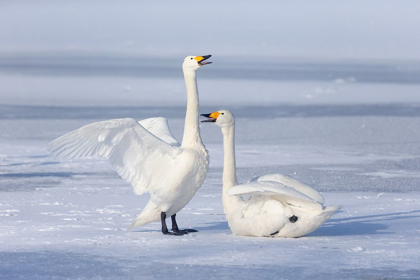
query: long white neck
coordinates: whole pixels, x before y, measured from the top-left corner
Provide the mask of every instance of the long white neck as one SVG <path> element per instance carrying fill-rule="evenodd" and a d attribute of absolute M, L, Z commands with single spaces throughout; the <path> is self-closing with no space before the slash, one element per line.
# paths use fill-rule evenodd
<path fill-rule="evenodd" d="M 226 192 L 232 187 L 237 185 L 236 169 L 235 148 L 235 128 L 233 124 L 232 126 L 222 127 L 223 138 L 224 156 L 223 179 L 223 184 L 222 199 L 223 203 L 224 211 L 229 220 L 229 215 L 239 206 L 238 204 L 243 200 L 239 197 L 235 196 L 229 196 Z"/>
<path fill-rule="evenodd" d="M 192 70 L 184 70 L 184 77 L 186 86 L 187 94 L 187 105 L 185 121 L 184 132 L 182 142 L 182 147 L 188 147 L 200 145 L 203 145 L 200 135 L 199 120 L 199 101 L 197 83 L 196 76 L 196 72 Z"/>

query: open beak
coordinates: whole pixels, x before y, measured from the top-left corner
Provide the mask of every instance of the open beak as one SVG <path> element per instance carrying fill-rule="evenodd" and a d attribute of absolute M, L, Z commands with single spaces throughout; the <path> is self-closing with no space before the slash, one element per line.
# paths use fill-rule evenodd
<path fill-rule="evenodd" d="M 195 57 L 195 58 L 200 66 L 207 65 L 205 64 L 210 64 L 213 62 L 204 61 L 210 58 L 212 56 L 210 55 L 206 55 L 204 56 L 199 56 Z"/>
<path fill-rule="evenodd" d="M 218 112 L 212 112 L 214 113 L 206 114 L 201 114 L 201 116 L 205 117 L 209 118 L 208 119 L 200 121 L 203 122 L 216 122 L 218 117 L 221 114 Z"/>

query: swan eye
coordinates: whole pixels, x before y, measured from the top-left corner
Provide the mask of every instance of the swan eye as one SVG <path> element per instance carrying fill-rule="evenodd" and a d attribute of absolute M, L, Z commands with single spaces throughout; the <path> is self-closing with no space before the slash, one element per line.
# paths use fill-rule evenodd
<path fill-rule="evenodd" d="M 224 115 L 224 113 L 220 113 L 223 115 Z"/>
<path fill-rule="evenodd" d="M 193 60 L 193 58 L 190 59 Z"/>

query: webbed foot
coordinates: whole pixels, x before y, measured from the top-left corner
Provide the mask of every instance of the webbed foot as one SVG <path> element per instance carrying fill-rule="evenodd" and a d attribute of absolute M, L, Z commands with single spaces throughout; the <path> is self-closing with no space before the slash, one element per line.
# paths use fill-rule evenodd
<path fill-rule="evenodd" d="M 164 235 L 170 235 L 177 236 L 181 236 L 185 234 L 188 234 L 180 231 L 175 232 L 171 232 L 167 231 L 169 232 L 163 232 Z"/>
<path fill-rule="evenodd" d="M 174 230 L 174 232 L 180 232 L 184 234 L 186 234 L 194 232 L 198 232 L 198 230 L 192 229 L 184 229 L 180 230 Z"/>

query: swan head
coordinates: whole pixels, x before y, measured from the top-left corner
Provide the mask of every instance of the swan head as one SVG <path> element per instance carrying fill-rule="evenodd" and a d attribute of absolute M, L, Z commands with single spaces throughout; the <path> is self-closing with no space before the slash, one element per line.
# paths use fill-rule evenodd
<path fill-rule="evenodd" d="M 200 115 L 209 118 L 205 120 L 200 121 L 203 122 L 211 122 L 215 123 L 220 127 L 226 127 L 233 126 L 235 123 L 235 119 L 233 113 L 228 110 L 218 110 L 220 111 L 216 111 L 209 114 L 202 114 Z"/>
<path fill-rule="evenodd" d="M 204 65 L 211 64 L 212 62 L 205 61 L 211 57 L 211 55 L 206 55 L 204 56 L 187 56 L 184 60 L 183 65 L 183 69 L 186 70 L 191 70 L 195 71 Z"/>

